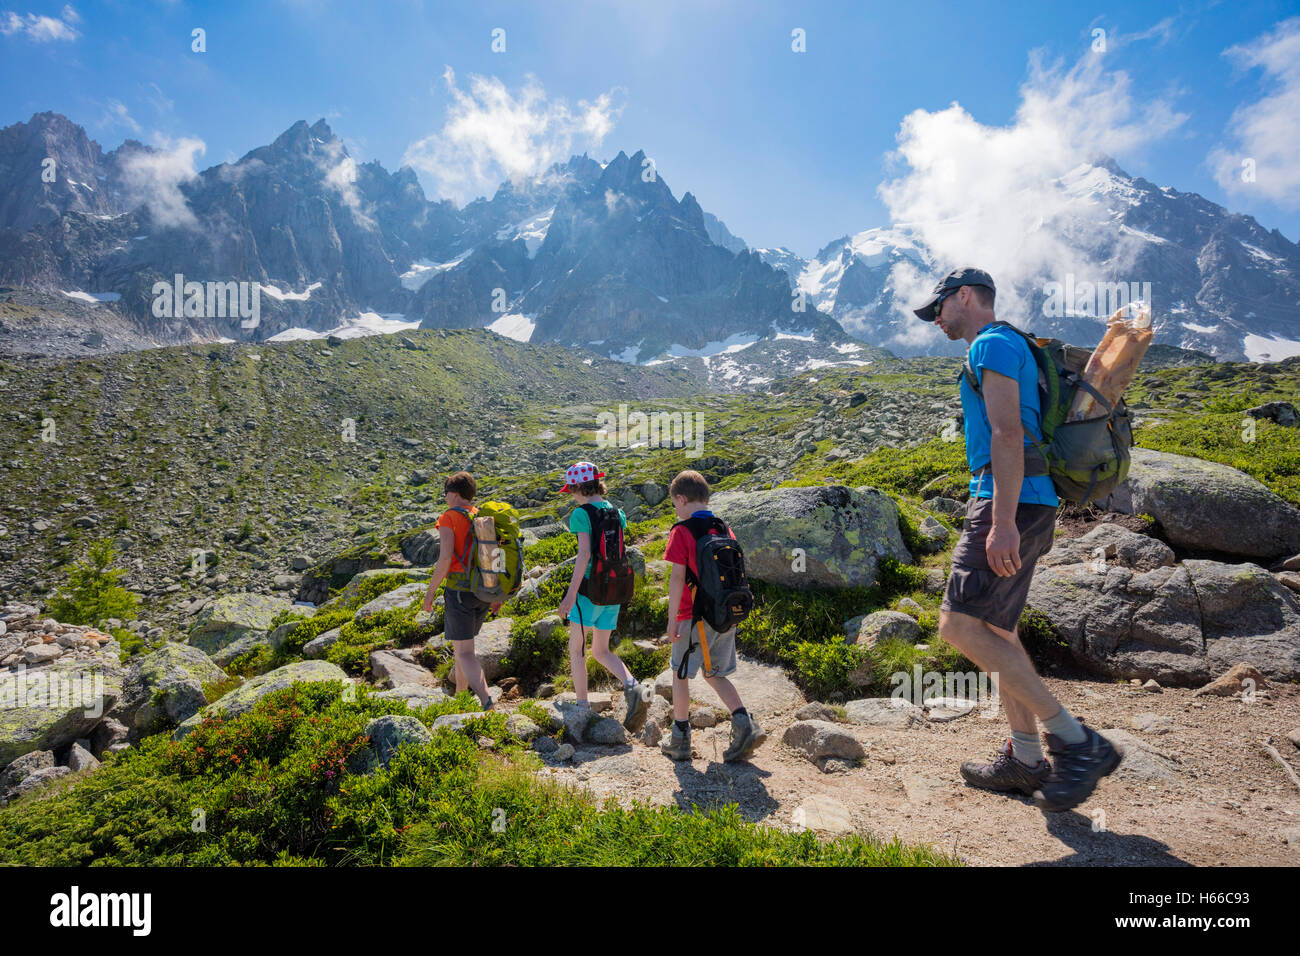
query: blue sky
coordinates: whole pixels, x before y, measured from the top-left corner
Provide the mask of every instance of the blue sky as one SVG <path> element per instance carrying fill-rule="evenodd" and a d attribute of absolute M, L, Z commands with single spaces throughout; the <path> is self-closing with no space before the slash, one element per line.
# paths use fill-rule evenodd
<path fill-rule="evenodd" d="M 58 3 L 0 0 L 0 117 L 3 126 L 48 109 L 67 114 L 108 150 L 129 136 L 165 147 L 188 137 L 204 142 L 198 168 L 229 160 L 271 140 L 296 120 L 326 118 L 357 160 L 379 159 L 390 170 L 411 158 L 430 192 L 469 198 L 545 156 L 587 151 L 600 159 L 644 148 L 677 197 L 688 190 L 753 246 L 785 245 L 806 256 L 837 236 L 888 223 L 894 211 L 878 191 L 881 183 L 913 174 L 909 161 L 894 156 L 904 118 L 918 110 L 959 120 L 974 141 L 1023 126 L 1030 153 L 1037 135 L 1060 141 L 1044 154 L 1108 146 L 1128 172 L 1209 198 L 1300 239 L 1300 109 L 1300 54 L 1299 2 L 1071 4 L 967 3 L 590 2 L 444 3 L 392 0 L 359 3 L 304 0 Z M 934 121 L 910 140 L 912 163 L 944 153 L 945 123 Z M 1259 153 L 1255 183 L 1242 183 L 1235 168 L 1247 154 Z M 206 53 L 191 51 L 193 28 L 206 30 Z M 806 53 L 791 51 L 794 28 L 806 31 Z M 493 28 L 505 30 L 505 52 L 492 52 Z M 1048 104 L 1035 118 L 1024 115 L 1025 99 Z M 1104 30 L 1105 50 L 1094 51 L 1094 30 Z M 1128 135 L 1107 135 L 1112 122 Z"/>

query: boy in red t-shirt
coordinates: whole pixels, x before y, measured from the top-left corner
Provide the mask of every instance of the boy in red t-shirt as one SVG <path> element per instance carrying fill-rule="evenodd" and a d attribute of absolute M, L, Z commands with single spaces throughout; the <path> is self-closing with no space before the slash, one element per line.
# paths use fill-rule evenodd
<path fill-rule="evenodd" d="M 446 579 L 444 636 L 453 645 L 455 686 L 458 694 L 468 688 L 474 691 L 485 711 L 493 708 L 484 674 L 475 654 L 474 640 L 490 610 L 497 611 L 501 605 L 491 605 L 478 598 L 470 588 L 469 576 L 462 560 L 472 560 L 472 518 L 477 510 L 472 503 L 477 491 L 476 481 L 470 473 L 462 471 L 448 477 L 444 486 L 447 509 L 435 524 L 439 535 L 438 558 L 423 601 L 424 613 L 431 613 L 438 586 Z"/>
<path fill-rule="evenodd" d="M 728 677 L 737 670 L 734 627 L 724 633 L 715 632 L 705 621 L 694 620 L 693 591 L 687 584 L 687 570 L 697 576 L 696 539 L 685 525 L 676 524 L 670 533 L 664 559 L 673 565 L 669 586 L 669 609 L 676 609 L 676 619 L 666 636 L 672 643 L 670 666 L 673 671 L 673 726 L 670 734 L 660 746 L 664 754 L 675 760 L 688 760 L 691 756 L 689 712 L 689 681 L 703 668 L 703 677 L 732 713 L 732 739 L 723 756 L 726 763 L 744 760 L 766 740 L 766 733 L 745 708 L 735 687 Z M 670 483 L 669 495 L 679 522 L 695 517 L 713 517 L 707 507 L 711 492 L 707 482 L 697 471 L 682 471 Z"/>

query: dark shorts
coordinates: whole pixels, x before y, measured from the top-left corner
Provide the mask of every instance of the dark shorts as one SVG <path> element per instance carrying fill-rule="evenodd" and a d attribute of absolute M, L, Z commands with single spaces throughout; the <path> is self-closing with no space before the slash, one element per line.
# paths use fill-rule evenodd
<path fill-rule="evenodd" d="M 941 608 L 945 610 L 969 615 L 1002 629 L 1014 632 L 1026 602 L 1037 559 L 1052 548 L 1057 507 L 1037 504 L 1019 503 L 1016 513 L 1016 522 L 1020 535 L 1020 551 L 1021 569 L 1012 577 L 997 576 L 989 567 L 985 553 L 986 541 L 992 526 L 992 498 L 972 498 L 968 506 L 963 532 L 953 552 L 952 566 Z"/>
<path fill-rule="evenodd" d="M 473 639 L 479 631 L 491 606 L 469 592 L 447 588 L 444 593 L 445 609 L 444 636 L 446 640 L 457 641 Z"/>

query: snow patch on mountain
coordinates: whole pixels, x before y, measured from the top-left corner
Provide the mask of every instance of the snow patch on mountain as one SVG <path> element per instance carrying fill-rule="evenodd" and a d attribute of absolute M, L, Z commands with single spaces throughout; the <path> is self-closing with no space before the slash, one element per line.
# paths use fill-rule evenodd
<path fill-rule="evenodd" d="M 485 327 L 490 331 L 514 340 L 527 343 L 531 338 L 536 326 L 536 314 L 525 315 L 516 313 L 505 315 Z"/>
<path fill-rule="evenodd" d="M 318 281 L 311 284 L 301 293 L 287 292 L 282 292 L 278 287 L 264 283 L 259 283 L 260 291 L 279 301 L 304 301 L 310 299 L 312 292 L 321 287 L 322 283 Z"/>
<path fill-rule="evenodd" d="M 1300 355 L 1300 341 L 1291 340 L 1276 336 L 1268 338 L 1253 334 L 1247 334 L 1243 340 L 1243 348 L 1249 360 L 1255 362 L 1275 362 L 1294 356 Z"/>
<path fill-rule="evenodd" d="M 399 277 L 402 286 L 411 291 L 417 291 L 430 279 L 437 274 L 454 268 L 466 259 L 474 249 L 470 249 L 453 259 L 446 262 L 436 263 L 426 259 L 421 259 L 413 262 L 411 268 Z"/>
<path fill-rule="evenodd" d="M 62 294 L 70 298 L 86 302 L 92 305 L 97 305 L 102 303 L 119 301 L 121 297 L 120 293 L 112 292 L 107 292 L 89 293 L 78 290 L 72 291 L 63 291 Z"/>
<path fill-rule="evenodd" d="M 528 258 L 533 258 L 546 238 L 556 207 L 552 207 L 546 211 L 514 225 L 503 228 L 496 233 L 496 239 L 503 241 L 521 240 L 525 242 Z"/>
<path fill-rule="evenodd" d="M 291 327 L 264 340 L 270 342 L 283 342 L 325 339 L 331 335 L 342 339 L 349 339 L 381 334 L 389 334 L 417 329 L 419 325 L 419 321 L 407 322 L 404 314 L 396 313 L 381 314 L 366 311 L 353 318 L 346 318 L 335 328 L 322 332 L 300 327 Z"/>

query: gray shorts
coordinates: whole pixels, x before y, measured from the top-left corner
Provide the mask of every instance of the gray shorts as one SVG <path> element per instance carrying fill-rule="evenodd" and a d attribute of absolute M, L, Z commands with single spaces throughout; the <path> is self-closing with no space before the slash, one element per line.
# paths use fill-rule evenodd
<path fill-rule="evenodd" d="M 703 639 L 708 651 L 709 667 L 704 668 L 704 677 L 726 677 L 734 673 L 738 667 L 735 643 L 736 631 L 735 627 L 724 633 L 715 632 L 707 623 L 701 622 L 694 624 L 688 619 L 676 622 L 676 631 L 678 638 L 672 645 L 670 666 L 674 675 L 681 674 L 682 660 L 686 660 L 686 677 L 691 680 L 698 675 L 704 663 L 704 649 L 701 645 L 700 627 L 703 627 Z"/>
<path fill-rule="evenodd" d="M 476 637 L 491 606 L 486 602 L 482 601 L 470 592 L 447 588 L 444 593 L 445 610 L 444 629 L 444 638 L 451 641 L 469 640 Z"/>
<path fill-rule="evenodd" d="M 1001 629 L 1014 632 L 1026 603 L 1037 559 L 1052 548 L 1057 507 L 1025 503 L 1017 504 L 1016 522 L 1020 535 L 1020 569 L 1015 575 L 1008 577 L 999 576 L 990 569 L 985 553 L 986 542 L 992 526 L 992 498 L 972 498 L 968 506 L 964 530 L 953 552 L 952 565 L 941 609 L 972 616 Z"/>

